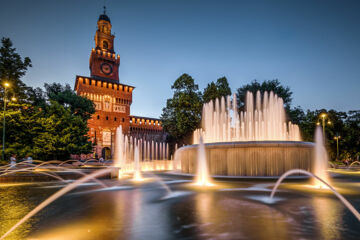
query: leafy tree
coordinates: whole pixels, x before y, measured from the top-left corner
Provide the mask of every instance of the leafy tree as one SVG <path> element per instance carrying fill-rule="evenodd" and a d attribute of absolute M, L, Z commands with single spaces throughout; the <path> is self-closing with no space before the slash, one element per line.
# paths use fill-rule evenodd
<path fill-rule="evenodd" d="M 348 136 L 346 123 L 347 115 L 345 112 L 340 112 L 333 110 L 320 109 L 313 111 L 308 110 L 303 120 L 299 124 L 300 130 L 301 128 L 302 136 L 304 141 L 314 141 L 314 135 L 315 129 L 319 124 L 322 128 L 322 120 L 319 116 L 323 113 L 327 113 L 327 117 L 325 123 L 325 130 L 326 145 L 331 159 L 336 159 L 337 151 L 336 140 L 333 138 L 338 135 L 343 136 Z"/>
<path fill-rule="evenodd" d="M 0 78 L 2 86 L 7 81 L 11 86 L 10 90 L 21 102 L 27 98 L 26 93 L 27 88 L 25 84 L 20 80 L 25 74 L 29 67 L 32 67 L 30 58 L 26 56 L 23 60 L 20 55 L 16 52 L 16 48 L 14 48 L 12 43 L 9 38 L 2 38 L 1 41 L 2 45 L 0 49 Z M 3 91 L 3 88 L 0 89 Z"/>
<path fill-rule="evenodd" d="M 191 136 L 194 130 L 199 127 L 201 119 L 202 103 L 202 98 L 201 94 L 198 90 L 198 85 L 194 83 L 194 79 L 188 74 L 183 74 L 177 79 L 171 87 L 174 91 L 173 97 L 167 100 L 166 107 L 163 108 L 163 112 L 161 116 L 161 120 L 163 125 L 164 130 L 169 133 L 171 138 L 178 142 L 184 142 L 191 143 Z"/>
<path fill-rule="evenodd" d="M 50 101 L 56 101 L 67 109 L 68 107 L 73 114 L 78 115 L 87 120 L 90 119 L 92 114 L 95 113 L 95 107 L 92 101 L 86 98 L 80 96 L 76 94 L 68 84 L 64 86 L 57 83 L 51 84 L 45 84 L 46 93 L 45 94 Z"/>
<path fill-rule="evenodd" d="M 222 78 L 217 79 L 216 83 L 212 82 L 208 84 L 203 93 L 203 99 L 204 103 L 206 103 L 217 98 L 219 98 L 223 96 L 225 97 L 226 96 L 231 95 L 231 90 L 230 88 L 227 80 L 226 77 L 222 77 Z"/>
<path fill-rule="evenodd" d="M 345 132 L 341 135 L 341 138 L 339 142 L 341 147 L 340 148 L 343 153 L 347 153 L 347 155 L 354 159 L 359 160 L 360 156 L 360 110 L 356 110 L 358 111 L 349 111 L 347 115 L 347 117 L 345 121 Z"/>
<path fill-rule="evenodd" d="M 46 102 L 46 96 L 44 92 L 41 88 L 37 87 L 38 88 L 33 88 L 29 87 L 26 93 L 27 93 L 27 103 L 31 104 L 33 106 L 37 106 L 41 108 L 43 108 L 45 107 L 47 103 Z"/>
<path fill-rule="evenodd" d="M 78 154 L 91 152 L 92 146 L 86 135 L 88 130 L 87 125 L 87 121 L 80 116 L 72 114 L 71 110 L 67 109 L 56 101 L 51 101 L 45 110 L 46 116 L 37 120 L 42 129 L 42 133 L 34 138 L 34 154 L 43 159 L 68 159 L 70 154 Z"/>
<path fill-rule="evenodd" d="M 306 120 L 306 115 L 303 109 L 299 106 L 296 107 L 292 108 L 291 108 L 287 110 L 288 117 L 291 122 L 295 124 L 300 124 Z"/>
<path fill-rule="evenodd" d="M 291 105 L 292 99 L 292 93 L 289 87 L 285 87 L 281 85 L 280 81 L 276 79 L 273 80 L 268 80 L 264 81 L 261 83 L 256 80 L 253 81 L 249 84 L 244 85 L 241 87 L 237 89 L 237 100 L 239 104 L 239 108 L 241 109 L 244 107 L 246 96 L 247 91 L 251 91 L 254 95 L 259 90 L 262 94 L 266 91 L 270 92 L 271 91 L 272 91 L 276 94 L 283 99 L 285 107 L 289 110 Z"/>
<path fill-rule="evenodd" d="M 92 148 L 91 143 L 86 135 L 88 131 L 87 122 L 82 116 L 73 114 L 70 109 L 63 106 L 55 101 L 48 101 L 48 103 L 42 108 L 28 104 L 9 104 L 9 108 L 6 113 L 6 155 L 17 154 L 19 159 L 29 154 L 35 158 L 44 160 L 57 159 L 68 159 L 71 154 L 89 153 Z M 0 128 L 2 131 L 2 125 Z"/>
<path fill-rule="evenodd" d="M 87 125 L 87 121 L 95 111 L 92 101 L 77 95 L 69 85 L 63 86 L 60 84 L 45 84 L 45 92 L 40 88 L 34 88 L 28 87 L 20 80 L 31 65 L 31 60 L 27 57 L 22 59 L 8 38 L 1 38 L 2 45 L 0 49 L 0 79 L 2 84 L 5 81 L 9 82 L 12 87 L 8 89 L 20 100 L 16 103 L 8 102 L 8 108 L 5 115 L 6 121 L 6 155 L 16 153 L 20 159 L 26 155 L 31 155 L 35 158 L 44 160 L 55 159 L 67 159 L 71 153 L 77 154 L 90 152 L 92 148 L 91 143 L 86 135 L 88 131 Z M 0 125 L 0 134 L 4 130 Z"/>

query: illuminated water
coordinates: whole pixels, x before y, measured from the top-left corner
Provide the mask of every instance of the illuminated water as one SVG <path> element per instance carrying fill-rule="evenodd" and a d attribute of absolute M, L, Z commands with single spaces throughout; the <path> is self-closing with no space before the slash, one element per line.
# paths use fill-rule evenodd
<path fill-rule="evenodd" d="M 196 189 L 190 186 L 189 179 L 181 177 L 172 177 L 160 174 L 159 176 L 176 194 L 170 198 L 166 198 L 167 190 L 156 182 L 136 184 L 129 180 L 104 180 L 108 187 L 106 191 L 99 191 L 99 184 L 85 184 L 55 201 L 17 229 L 7 239 L 123 239 L 264 239 L 357 239 L 360 234 L 360 224 L 338 199 L 331 194 L 312 190 L 303 191 L 299 186 L 311 181 L 284 182 L 276 195 L 280 200 L 272 204 L 267 204 L 256 199 L 267 198 L 276 181 L 255 181 L 221 182 L 221 189 Z M 56 186 L 64 184 L 56 182 L 51 183 L 21 184 L 0 184 L 0 234 L 4 233 L 17 221 L 49 196 L 59 190 Z M 345 198 L 360 210 L 360 176 L 344 176 L 333 179 L 333 185 L 342 191 Z"/>
<path fill-rule="evenodd" d="M 283 100 L 272 92 L 269 93 L 265 91 L 263 95 L 258 90 L 255 100 L 252 92 L 247 92 L 245 106 L 245 110 L 238 113 L 237 107 L 238 105 L 235 93 L 232 100 L 230 96 L 220 98 L 205 104 L 204 103 L 202 114 L 202 128 L 195 130 L 193 143 L 197 145 L 200 134 L 204 139 L 204 143 L 223 142 L 246 141 L 301 141 L 299 127 L 295 124 L 286 121 L 286 117 Z"/>
<path fill-rule="evenodd" d="M 330 181 L 328 175 L 327 171 L 328 167 L 328 154 L 325 147 L 324 140 L 324 135 L 323 137 L 321 126 L 317 126 L 315 132 L 315 138 L 314 159 L 314 164 L 313 173 L 325 181 L 328 182 Z M 315 179 L 314 180 L 314 185 L 321 187 L 325 187 L 324 184 L 319 181 Z"/>
<path fill-rule="evenodd" d="M 197 163 L 197 172 L 195 182 L 196 185 L 205 186 L 210 186 L 212 185 L 211 181 L 211 177 L 209 173 L 207 160 L 206 159 L 205 147 L 201 136 L 200 139 L 198 146 Z"/>

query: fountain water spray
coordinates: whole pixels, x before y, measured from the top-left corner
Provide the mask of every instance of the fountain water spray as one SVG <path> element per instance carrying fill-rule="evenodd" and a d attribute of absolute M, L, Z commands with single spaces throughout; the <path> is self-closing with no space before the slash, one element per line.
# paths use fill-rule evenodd
<path fill-rule="evenodd" d="M 137 166 L 140 170 L 148 170 L 165 169 L 168 164 L 167 155 L 169 151 L 168 144 L 164 142 L 155 142 L 152 140 L 146 140 L 142 138 L 138 139 L 132 136 L 128 136 L 123 134 L 121 125 L 119 126 L 116 131 L 115 150 L 113 166 L 119 170 L 114 174 L 120 178 L 123 174 L 128 173 L 134 172 L 134 170 Z M 138 154 L 139 162 L 138 160 L 138 164 L 135 159 L 135 154 Z M 138 151 L 138 153 L 134 152 Z"/>
<path fill-rule="evenodd" d="M 80 184 L 88 181 L 91 179 L 95 179 L 112 171 L 111 167 L 106 169 L 99 170 L 97 171 L 92 173 L 81 178 L 61 189 L 52 195 L 44 201 L 37 206 L 20 220 L 13 226 L 3 235 L 0 238 L 0 240 L 4 239 L 6 237 L 18 227 L 23 223 L 36 214 L 51 203 L 63 195 L 75 188 Z"/>
<path fill-rule="evenodd" d="M 270 197 L 271 201 L 276 192 L 276 191 L 282 182 L 287 176 L 301 173 L 309 176 L 314 178 L 318 181 L 320 182 L 332 191 L 349 210 L 353 213 L 356 218 L 360 221 L 360 213 L 355 209 L 353 205 L 349 202 L 338 192 L 327 182 L 322 178 L 312 173 L 302 169 L 293 169 L 284 173 L 277 181 L 271 193 Z"/>
<path fill-rule="evenodd" d="M 233 95 L 233 100 L 229 95 L 226 99 L 222 97 L 208 103 L 204 104 L 202 114 L 202 128 L 194 131 L 194 144 L 198 144 L 199 136 L 203 136 L 205 143 L 220 142 L 247 141 L 301 141 L 299 127 L 295 124 L 286 121 L 284 104 L 282 99 L 272 92 L 269 93 L 265 91 L 263 97 L 259 90 L 256 94 L 256 100 L 251 92 L 246 92 L 246 101 L 245 110 L 238 113 L 236 94 Z"/>
<path fill-rule="evenodd" d="M 322 133 L 322 130 L 320 126 L 317 126 L 315 132 L 315 138 L 314 159 L 314 165 L 313 172 L 314 174 L 327 182 L 329 182 L 329 177 L 327 172 L 328 164 L 328 157 L 324 142 L 324 137 Z M 314 185 L 320 187 L 320 188 L 325 187 L 326 187 L 322 182 L 315 179 L 314 181 Z"/>
<path fill-rule="evenodd" d="M 141 172 L 140 159 L 139 152 L 139 148 L 137 143 L 135 143 L 134 154 L 134 171 L 133 180 L 136 181 L 141 181 L 143 180 Z"/>
<path fill-rule="evenodd" d="M 349 168 L 353 167 L 351 166 L 355 164 L 360 164 L 360 162 L 359 161 L 355 161 L 351 163 L 348 167 Z"/>
<path fill-rule="evenodd" d="M 122 126 L 120 125 L 116 130 L 115 150 L 114 157 L 114 167 L 118 168 L 118 178 L 121 178 L 122 172 L 122 168 L 124 167 L 125 161 L 125 156 L 124 151 L 125 153 L 124 144 L 124 136 L 122 130 Z"/>
<path fill-rule="evenodd" d="M 210 186 L 214 185 L 211 183 L 211 178 L 209 175 L 206 157 L 205 146 L 203 142 L 202 136 L 200 136 L 198 148 L 198 152 L 197 159 L 198 157 L 197 166 L 197 173 L 196 180 L 195 184 L 197 185 L 206 186 Z"/>

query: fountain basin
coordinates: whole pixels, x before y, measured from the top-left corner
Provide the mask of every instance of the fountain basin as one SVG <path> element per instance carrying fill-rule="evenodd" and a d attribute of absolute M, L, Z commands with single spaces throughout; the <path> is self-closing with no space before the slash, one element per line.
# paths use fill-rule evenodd
<path fill-rule="evenodd" d="M 250 141 L 242 142 L 232 142 L 206 143 L 205 146 L 206 157 L 209 171 L 211 175 L 234 176 L 279 176 L 291 169 L 297 168 L 311 171 L 313 164 L 313 149 L 315 144 L 311 142 L 293 141 Z M 183 147 L 177 150 L 175 160 L 181 164 L 181 172 L 192 174 L 196 173 L 197 159 L 197 150 L 198 144 Z"/>

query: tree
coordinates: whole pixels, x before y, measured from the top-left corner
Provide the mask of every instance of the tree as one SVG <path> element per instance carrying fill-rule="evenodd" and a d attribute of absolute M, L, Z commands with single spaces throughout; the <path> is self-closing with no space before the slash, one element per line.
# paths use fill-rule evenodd
<path fill-rule="evenodd" d="M 69 108 L 72 113 L 80 116 L 86 120 L 90 119 L 92 114 L 95 113 L 95 107 L 92 101 L 86 98 L 80 96 L 75 93 L 68 84 L 64 86 L 57 83 L 51 84 L 45 84 L 44 86 L 46 90 L 45 95 L 49 101 L 56 101 L 64 107 Z"/>
<path fill-rule="evenodd" d="M 359 160 L 360 156 L 360 110 L 356 110 L 358 111 L 349 111 L 347 115 L 347 117 L 345 121 L 345 132 L 341 137 L 340 142 L 341 146 L 341 150 L 343 153 L 347 153 L 347 155 L 354 159 Z"/>
<path fill-rule="evenodd" d="M 202 103 L 202 98 L 201 94 L 198 90 L 198 85 L 194 83 L 194 79 L 188 74 L 183 74 L 177 79 L 171 87 L 174 91 L 173 97 L 167 100 L 166 107 L 163 108 L 163 112 L 161 116 L 161 120 L 165 131 L 171 135 L 169 136 L 177 142 L 185 142 L 189 143 L 191 142 L 190 138 L 194 130 L 199 127 L 201 119 Z"/>
<path fill-rule="evenodd" d="M 40 134 L 36 136 L 33 140 L 34 141 L 33 154 L 42 159 L 59 159 L 64 160 L 69 158 L 70 154 L 90 153 L 93 148 L 86 135 L 88 131 L 87 125 L 87 121 L 80 116 L 72 114 L 71 110 L 66 108 L 56 101 L 51 101 L 45 110 L 46 116 L 37 119 L 38 124 L 42 130 Z"/>
<path fill-rule="evenodd" d="M 16 52 L 16 48 L 12 48 L 13 44 L 9 38 L 2 38 L 1 41 L 2 45 L 0 49 L 0 78 L 2 86 L 7 81 L 11 86 L 10 90 L 21 102 L 27 98 L 26 93 L 27 88 L 25 84 L 20 80 L 25 74 L 29 67 L 32 67 L 30 58 L 26 56 L 23 60 L 20 55 Z"/>
<path fill-rule="evenodd" d="M 231 90 L 230 88 L 227 80 L 226 77 L 222 77 L 218 79 L 217 79 L 216 83 L 212 82 L 208 84 L 206 88 L 204 89 L 203 96 L 204 103 L 206 103 L 217 98 L 219 98 L 223 96 L 226 97 L 226 96 L 231 95 Z"/>
<path fill-rule="evenodd" d="M 54 159 L 64 160 L 69 158 L 70 154 L 90 153 L 92 149 L 92 145 L 87 136 L 88 129 L 87 126 L 87 119 L 84 119 L 82 116 L 72 113 L 70 108 L 66 108 L 58 102 L 50 100 L 44 107 L 39 107 L 24 103 L 9 104 L 9 108 L 6 113 L 7 128 L 6 135 L 6 153 L 8 156 L 12 154 L 17 154 L 19 159 L 29 154 L 37 159 L 45 160 Z M 2 124 L 0 127 L 2 131 Z"/>
<path fill-rule="evenodd" d="M 27 102 L 17 103 L 9 103 L 6 115 L 6 144 L 6 155 L 17 154 L 18 159 L 30 154 L 33 158 L 44 160 L 55 159 L 63 160 L 69 158 L 70 154 L 90 153 L 92 149 L 92 145 L 88 138 L 87 133 L 88 132 L 87 121 L 95 110 L 92 101 L 77 95 L 69 86 L 63 86 L 59 84 L 45 84 L 46 92 L 39 88 L 34 89 L 29 88 L 27 92 L 28 96 Z M 2 124 L 0 129 L 2 132 Z"/>
<path fill-rule="evenodd" d="M 303 109 L 299 106 L 296 107 L 288 109 L 288 115 L 289 121 L 290 119 L 292 123 L 299 125 L 306 119 L 306 115 Z"/>
<path fill-rule="evenodd" d="M 348 118 L 347 114 L 344 112 L 340 112 L 333 110 L 319 109 L 321 110 L 310 111 L 309 109 L 306 113 L 305 116 L 299 124 L 302 133 L 302 137 L 304 141 L 314 141 L 314 135 L 315 129 L 319 124 L 321 128 L 322 121 L 320 117 L 322 113 L 327 113 L 327 118 L 325 122 L 325 133 L 326 145 L 330 158 L 331 159 L 335 160 L 337 156 L 337 146 L 336 141 L 333 137 L 340 135 L 341 137 L 341 141 L 344 145 L 341 151 L 346 151 L 346 146 L 350 145 L 352 144 L 348 143 L 344 144 L 350 135 L 354 136 L 354 134 L 349 134 L 347 129 L 348 129 L 346 122 Z"/>
<path fill-rule="evenodd" d="M 292 99 L 292 93 L 289 87 L 285 87 L 281 85 L 280 81 L 276 79 L 273 80 L 268 80 L 264 81 L 261 83 L 256 80 L 253 81 L 249 84 L 244 85 L 241 87 L 237 89 L 237 100 L 239 104 L 239 108 L 242 109 L 244 106 L 246 97 L 246 93 L 249 91 L 253 93 L 255 95 L 257 91 L 260 91 L 262 95 L 265 91 L 271 92 L 269 91 L 273 91 L 277 96 L 282 98 L 284 102 L 285 107 L 289 110 L 291 105 Z"/>
<path fill-rule="evenodd" d="M 20 80 L 31 65 L 31 61 L 27 56 L 23 59 L 12 46 L 12 43 L 9 38 L 1 38 L 2 45 L 0 49 L 0 76 L 1 84 L 5 81 L 10 83 L 11 87 L 8 90 L 20 100 L 16 103 L 8 102 L 8 108 L 5 115 L 6 121 L 6 150 L 7 155 L 15 153 L 20 158 L 30 154 L 35 158 L 46 160 L 53 158 L 60 159 L 67 159 L 71 153 L 75 154 L 88 153 L 92 150 L 92 145 L 87 136 L 87 121 L 95 111 L 94 105 L 92 101 L 76 94 L 69 85 L 63 86 L 60 84 L 45 84 L 45 92 L 40 88 L 34 88 L 28 87 Z M 3 130 L 2 124 L 0 127 L 0 134 Z M 1 116 L 4 113 L 2 108 Z"/>

